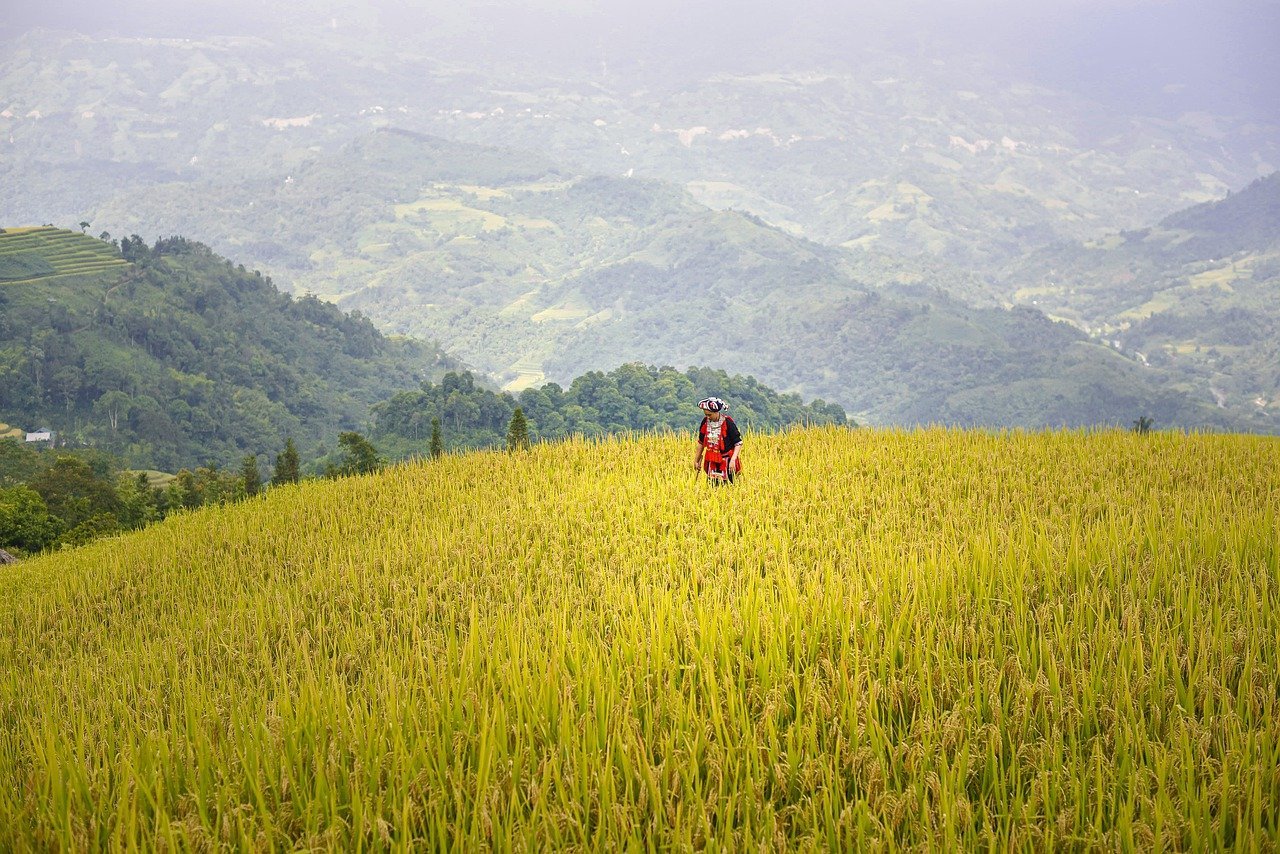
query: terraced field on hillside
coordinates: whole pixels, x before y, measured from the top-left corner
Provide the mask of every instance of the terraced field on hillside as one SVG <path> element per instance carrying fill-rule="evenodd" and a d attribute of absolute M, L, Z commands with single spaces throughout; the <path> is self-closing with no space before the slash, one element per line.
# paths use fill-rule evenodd
<path fill-rule="evenodd" d="M 0 851 L 92 850 L 359 851 L 1274 851 L 1280 830 L 1280 520 L 1276 438 L 1155 432 L 891 431 L 831 427 L 749 437 L 743 478 L 720 490 L 694 477 L 686 435 L 542 444 L 526 452 L 451 454 L 372 475 L 272 489 L 263 499 L 183 514 L 146 530 L 0 568 Z"/>
<path fill-rule="evenodd" d="M 0 284 L 18 284 L 71 275 L 89 275 L 128 265 L 111 244 L 78 232 L 47 226 L 0 229 Z"/>

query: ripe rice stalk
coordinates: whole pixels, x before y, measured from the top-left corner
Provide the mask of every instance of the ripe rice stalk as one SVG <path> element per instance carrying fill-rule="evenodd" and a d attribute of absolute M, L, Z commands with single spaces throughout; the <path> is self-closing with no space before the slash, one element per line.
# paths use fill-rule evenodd
<path fill-rule="evenodd" d="M 1280 741 L 1276 719 L 1280 685 L 1280 471 L 1275 438 L 1103 431 L 1009 432 L 810 429 L 749 438 L 749 469 L 731 489 L 688 480 L 688 438 L 651 435 L 537 446 L 523 454 L 477 453 L 403 465 L 378 475 L 276 488 L 263 500 L 188 513 L 142 531 L 7 567 L 0 576 L 0 848 L 472 849 L 554 848 L 848 849 L 862 847 L 1268 848 L 1280 840 Z"/>

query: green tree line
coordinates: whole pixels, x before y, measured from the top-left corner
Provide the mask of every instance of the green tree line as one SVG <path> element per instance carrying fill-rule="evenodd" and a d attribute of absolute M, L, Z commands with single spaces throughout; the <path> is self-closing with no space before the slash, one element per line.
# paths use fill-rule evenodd
<path fill-rule="evenodd" d="M 731 375 L 722 370 L 697 367 L 682 371 L 630 363 L 609 372 L 591 371 L 573 380 L 567 390 L 553 382 L 512 395 L 481 386 L 469 372 L 448 372 L 439 383 L 424 382 L 418 390 L 401 392 L 371 408 L 374 418 L 373 438 L 392 459 L 429 452 L 433 423 L 437 423 L 444 449 L 488 448 L 510 444 L 512 422 L 518 408 L 525 427 L 516 431 L 531 441 L 553 441 L 576 435 L 595 437 L 630 431 L 692 430 L 701 418 L 695 403 L 702 397 L 717 395 L 730 403 L 730 413 L 744 429 L 772 430 L 798 424 L 848 423 L 844 408 L 818 399 L 806 404 L 798 395 L 778 393 L 749 376 Z"/>
<path fill-rule="evenodd" d="M 307 476 L 306 471 L 335 478 L 377 470 L 384 462 L 370 443 L 356 432 L 343 432 L 340 438 L 341 454 L 325 467 L 303 465 L 293 438 L 288 438 L 283 449 L 275 456 L 269 478 L 259 454 L 246 454 L 238 467 L 223 469 L 215 463 L 179 470 L 176 475 L 123 469 L 117 457 L 98 449 L 38 449 L 11 439 L 0 440 L 0 549 L 18 557 L 56 547 L 82 545 L 94 539 L 139 528 L 177 512 L 254 498 L 270 488 L 295 483 Z"/>

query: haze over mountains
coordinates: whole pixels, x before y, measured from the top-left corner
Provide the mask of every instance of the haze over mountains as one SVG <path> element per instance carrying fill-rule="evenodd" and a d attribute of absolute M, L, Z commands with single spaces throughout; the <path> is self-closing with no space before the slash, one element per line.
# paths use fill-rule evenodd
<path fill-rule="evenodd" d="M 638 4 L 615 0 L 510 0 L 505 3 L 428 0 L 287 0 L 173 4 L 157 0 L 130 0 L 106 6 L 80 0 L 49 0 L 10 8 L 0 23 L 0 37 L 14 37 L 36 27 L 100 34 L 186 39 L 254 35 L 274 41 L 314 41 L 318 31 L 340 29 L 381 47 L 429 49 L 434 55 L 475 65 L 507 64 L 529 73 L 588 78 L 600 72 L 645 79 L 778 69 L 779 65 L 848 63 L 871 47 L 908 57 L 943 59 L 980 56 L 1028 82 L 1084 95 L 1130 112 L 1173 118 L 1187 110 L 1261 113 L 1274 120 L 1280 112 L 1270 82 L 1280 77 L 1280 60 L 1270 48 L 1280 27 L 1280 9 L 1270 2 L 1231 0 L 1210 5 L 1189 0 L 1065 0 L 1061 2 L 870 0 L 853 4 L 800 0 L 782 6 L 762 0 L 709 0 L 696 4 L 665 0 Z"/>
<path fill-rule="evenodd" d="M 631 7 L 550 2 L 497 6 L 338 3 L 222 5 L 217 13 L 129 3 L 109 16 L 61 3 L 8 20 L 0 59 L 0 223 L 91 221 L 93 232 L 188 235 L 285 283 L 357 306 L 385 329 L 424 335 L 511 388 L 634 360 L 750 371 L 779 387 L 832 398 L 870 421 L 937 420 L 998 424 L 1123 422 L 1154 406 L 1166 422 L 1276 429 L 1275 282 L 1265 204 L 1247 209 L 1231 252 L 1186 253 L 1217 226 L 1177 225 L 1178 212 L 1242 189 L 1280 164 L 1273 53 L 1250 51 L 1280 20 L 1269 4 L 1232 3 L 1209 11 L 1190 3 L 871 5 L 852 12 L 814 2 L 779 11 L 763 4 Z M 1112 268 L 1136 262 L 1127 236 L 1148 229 L 1137 277 L 1173 282 L 1202 301 L 1131 299 Z M 1227 311 L 1251 311 L 1249 332 L 1215 333 Z M 1076 329 L 1005 309 L 1015 303 L 1072 322 Z M 1232 208 L 1212 208 L 1203 216 L 1234 222 Z M 1231 253 L 1236 273 L 1215 273 Z"/>

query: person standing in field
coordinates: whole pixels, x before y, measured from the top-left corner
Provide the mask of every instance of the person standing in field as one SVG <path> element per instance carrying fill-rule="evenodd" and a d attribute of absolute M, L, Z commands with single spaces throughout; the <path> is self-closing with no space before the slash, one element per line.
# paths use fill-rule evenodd
<path fill-rule="evenodd" d="M 740 454 L 742 446 L 742 436 L 733 419 L 727 415 L 727 404 L 718 397 L 708 397 L 699 402 L 699 408 L 704 412 L 704 417 L 698 429 L 697 453 L 695 460 L 695 470 L 703 472 L 713 484 L 733 483 L 735 477 L 741 470 Z"/>

